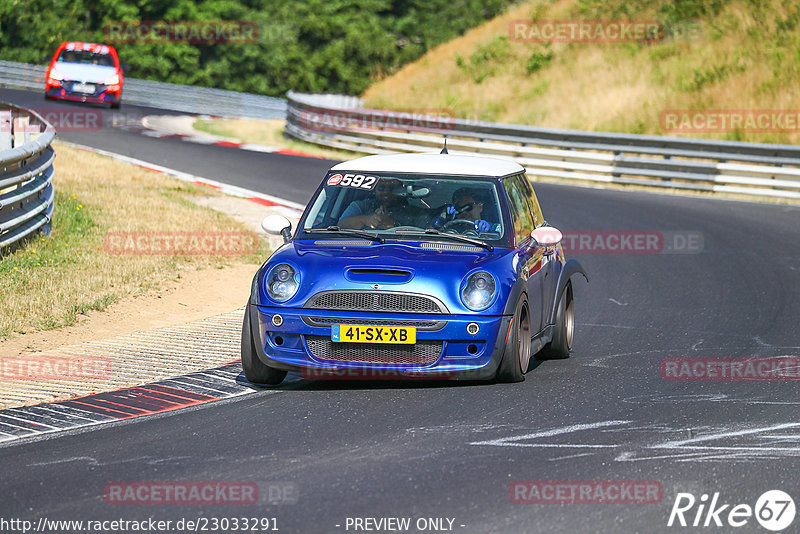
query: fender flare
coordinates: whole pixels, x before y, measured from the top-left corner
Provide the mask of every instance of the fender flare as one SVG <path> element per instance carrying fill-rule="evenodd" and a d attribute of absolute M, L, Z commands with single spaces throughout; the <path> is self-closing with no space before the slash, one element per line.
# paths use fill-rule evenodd
<path fill-rule="evenodd" d="M 517 303 L 522 294 L 526 294 L 527 292 L 526 283 L 519 278 L 511 287 L 503 312 L 504 315 L 514 315 Z"/>
<path fill-rule="evenodd" d="M 551 310 L 551 315 L 548 322 L 551 325 L 555 324 L 558 305 L 558 303 L 565 288 L 573 275 L 580 273 L 586 280 L 588 284 L 589 280 L 588 274 L 577 260 L 571 259 L 565 263 L 560 272 L 553 303 Z"/>

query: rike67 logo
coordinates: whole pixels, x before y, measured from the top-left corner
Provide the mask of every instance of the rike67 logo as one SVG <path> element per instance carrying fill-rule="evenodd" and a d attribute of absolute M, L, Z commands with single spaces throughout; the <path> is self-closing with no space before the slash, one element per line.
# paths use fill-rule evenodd
<path fill-rule="evenodd" d="M 692 493 L 678 493 L 669 516 L 667 526 L 696 527 L 720 527 L 737 528 L 746 526 L 754 516 L 763 528 L 775 532 L 783 531 L 793 523 L 796 513 L 795 503 L 787 493 L 779 490 L 771 490 L 765 492 L 757 499 L 754 508 L 747 504 L 737 504 L 733 505 L 722 500 L 719 492 L 715 492 L 709 501 L 709 494 L 702 494 L 698 500 Z"/>

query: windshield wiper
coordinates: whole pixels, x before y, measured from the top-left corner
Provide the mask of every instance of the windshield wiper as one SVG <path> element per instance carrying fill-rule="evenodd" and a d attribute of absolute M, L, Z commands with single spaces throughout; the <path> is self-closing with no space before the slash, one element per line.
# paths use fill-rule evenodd
<path fill-rule="evenodd" d="M 402 230 L 395 232 L 396 234 L 415 235 L 433 235 L 441 237 L 444 237 L 471 244 L 485 248 L 488 252 L 493 252 L 494 248 L 493 246 L 483 241 L 458 234 L 444 233 L 434 229 L 427 229 L 423 231 L 415 230 Z"/>
<path fill-rule="evenodd" d="M 374 233 L 352 229 L 344 229 L 337 226 L 328 226 L 327 228 L 321 229 L 304 229 L 304 233 L 308 234 L 311 233 L 336 233 L 357 236 L 369 239 L 385 245 L 386 240 L 385 238 Z"/>

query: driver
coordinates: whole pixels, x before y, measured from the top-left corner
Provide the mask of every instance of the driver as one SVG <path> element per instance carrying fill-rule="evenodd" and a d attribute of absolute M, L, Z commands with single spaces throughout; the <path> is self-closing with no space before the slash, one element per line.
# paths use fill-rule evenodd
<path fill-rule="evenodd" d="M 477 191 L 466 187 L 457 190 L 453 193 L 452 200 L 452 204 L 445 207 L 441 214 L 432 222 L 432 226 L 437 229 L 441 229 L 449 223 L 455 220 L 462 220 L 472 222 L 475 229 L 479 232 L 486 232 L 499 231 L 498 225 L 494 225 L 482 218 L 482 214 L 484 207 L 484 201 L 481 194 Z"/>
<path fill-rule="evenodd" d="M 397 222 L 397 216 L 409 208 L 406 197 L 396 194 L 397 190 L 403 186 L 399 179 L 391 178 L 381 178 L 374 189 L 374 195 L 366 199 L 353 201 L 344 211 L 340 217 L 338 225 L 342 228 L 362 229 L 366 228 L 375 229 L 386 229 L 395 226 Z"/>

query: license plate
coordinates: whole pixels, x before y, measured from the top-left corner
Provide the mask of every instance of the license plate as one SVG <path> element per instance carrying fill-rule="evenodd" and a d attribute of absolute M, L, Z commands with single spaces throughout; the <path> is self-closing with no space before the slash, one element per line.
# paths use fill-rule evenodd
<path fill-rule="evenodd" d="M 95 92 L 95 85 L 91 84 L 83 83 L 74 83 L 72 86 L 72 90 L 75 92 L 85 93 L 89 94 Z"/>
<path fill-rule="evenodd" d="M 400 344 L 414 344 L 416 341 L 416 327 L 390 326 L 353 325 L 343 324 L 334 324 L 332 327 L 331 338 L 333 342 L 379 343 Z"/>

